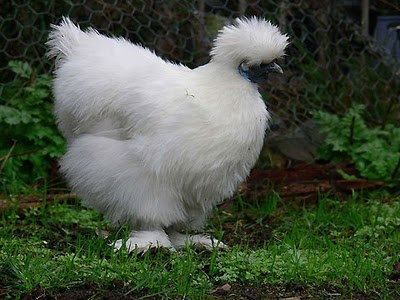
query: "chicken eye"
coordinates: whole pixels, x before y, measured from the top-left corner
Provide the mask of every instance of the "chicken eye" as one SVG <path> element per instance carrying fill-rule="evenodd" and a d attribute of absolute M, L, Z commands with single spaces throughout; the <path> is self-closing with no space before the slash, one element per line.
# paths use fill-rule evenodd
<path fill-rule="evenodd" d="M 249 65 L 245 62 L 242 62 L 240 65 L 241 70 L 245 71 L 246 73 L 249 69 Z"/>

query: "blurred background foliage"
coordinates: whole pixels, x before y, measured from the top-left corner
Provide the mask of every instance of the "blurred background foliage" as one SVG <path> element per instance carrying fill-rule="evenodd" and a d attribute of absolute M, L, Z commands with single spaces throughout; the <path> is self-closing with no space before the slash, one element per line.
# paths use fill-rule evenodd
<path fill-rule="evenodd" d="M 59 22 L 62 16 L 69 16 L 83 28 L 93 26 L 104 34 L 121 36 L 153 49 L 164 58 L 176 62 L 181 62 L 191 67 L 207 63 L 213 39 L 221 27 L 239 16 L 264 16 L 280 26 L 290 36 L 291 44 L 282 62 L 286 73 L 283 77 L 271 78 L 270 82 L 260 89 L 274 116 L 270 133 L 259 166 L 268 167 L 280 165 L 271 160 L 271 151 L 280 153 L 286 160 L 311 162 L 317 159 L 329 161 L 349 160 L 357 165 L 361 176 L 373 179 L 396 180 L 400 154 L 399 134 L 400 114 L 400 69 L 396 57 L 388 55 L 386 50 L 371 37 L 376 23 L 376 15 L 400 14 L 400 7 L 396 1 L 371 1 L 371 12 L 370 35 L 362 34 L 358 25 L 360 16 L 359 1 L 299 0 L 294 1 L 252 0 L 225 1 L 221 0 L 183 0 L 152 1 L 89 0 L 67 1 L 38 0 L 34 1 L 15 0 L 1 2 L 0 23 L 0 176 L 2 187 L 9 192 L 21 191 L 22 186 L 35 184 L 42 185 L 54 179 L 57 170 L 54 160 L 63 153 L 64 142 L 56 129 L 52 115 L 51 76 L 53 65 L 45 56 L 45 44 L 50 24 Z M 352 134 L 360 140 L 359 148 L 367 141 L 369 146 L 360 150 L 352 144 L 346 144 Z M 370 166 L 379 152 L 390 157 L 389 164 L 386 159 L 378 166 Z M 352 132 L 353 118 L 360 130 Z M 345 6 L 346 2 L 353 2 L 357 4 Z M 366 140 L 362 136 L 363 132 L 368 132 Z M 378 139 L 381 146 L 375 145 Z M 338 144 L 344 146 L 338 150 Z"/>

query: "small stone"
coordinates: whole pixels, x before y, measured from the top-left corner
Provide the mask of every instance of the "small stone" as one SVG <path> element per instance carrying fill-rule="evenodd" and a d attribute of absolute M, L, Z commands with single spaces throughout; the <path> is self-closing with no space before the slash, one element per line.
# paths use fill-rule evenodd
<path fill-rule="evenodd" d="M 231 289 L 231 285 L 227 283 L 225 284 L 219 288 L 225 291 L 230 291 Z"/>

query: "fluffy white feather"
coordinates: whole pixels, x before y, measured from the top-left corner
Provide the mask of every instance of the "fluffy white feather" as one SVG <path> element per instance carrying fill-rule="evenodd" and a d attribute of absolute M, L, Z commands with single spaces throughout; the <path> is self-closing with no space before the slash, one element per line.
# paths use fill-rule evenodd
<path fill-rule="evenodd" d="M 57 59 L 54 85 L 55 111 L 60 129 L 68 141 L 68 150 L 60 162 L 61 168 L 73 190 L 82 198 L 85 204 L 102 212 L 115 224 L 129 223 L 137 233 L 142 230 L 173 232 L 177 230 L 200 228 L 211 209 L 225 198 L 231 196 L 237 187 L 248 175 L 260 152 L 269 115 L 255 84 L 244 79 L 238 72 L 238 64 L 244 60 L 253 63 L 269 62 L 283 55 L 287 42 L 287 37 L 281 34 L 276 26 L 262 19 L 238 19 L 234 25 L 224 27 L 219 33 L 211 52 L 212 58 L 208 64 L 192 69 L 165 61 L 147 49 L 121 38 L 112 38 L 101 35 L 93 29 L 83 32 L 67 18 L 58 25 L 53 27 L 48 41 L 49 55 Z"/>

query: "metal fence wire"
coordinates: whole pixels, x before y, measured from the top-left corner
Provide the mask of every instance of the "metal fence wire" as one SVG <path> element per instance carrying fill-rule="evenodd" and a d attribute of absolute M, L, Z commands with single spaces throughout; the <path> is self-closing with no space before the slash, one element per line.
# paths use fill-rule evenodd
<path fill-rule="evenodd" d="M 386 55 L 371 38 L 365 37 L 361 34 L 361 30 L 334 1 L 325 0 L 289 1 L 262 0 L 236 1 L 212 0 L 183 0 L 151 1 L 90 0 L 68 1 L 37 0 L 35 1 L 2 1 L 0 21 L 0 80 L 10 80 L 12 75 L 7 66 L 10 60 L 26 61 L 39 72 L 51 73 L 53 64 L 45 58 L 45 43 L 51 23 L 58 23 L 62 16 L 69 16 L 83 28 L 91 26 L 108 35 L 121 36 L 155 50 L 157 54 L 171 61 L 180 62 L 192 67 L 207 63 L 212 42 L 218 30 L 225 24 L 240 16 L 263 16 L 277 24 L 290 36 L 291 44 L 282 63 L 285 70 L 284 76 L 275 78 L 261 88 L 270 108 L 276 116 L 273 128 L 290 136 L 290 130 L 299 130 L 311 117 L 312 111 L 320 109 L 342 114 L 354 103 L 366 104 L 368 121 L 374 125 L 382 125 L 388 122 L 400 124 L 400 110 L 399 99 L 400 91 L 399 68 L 397 62 Z"/>

